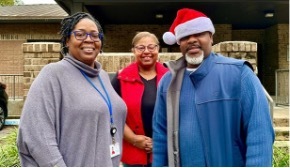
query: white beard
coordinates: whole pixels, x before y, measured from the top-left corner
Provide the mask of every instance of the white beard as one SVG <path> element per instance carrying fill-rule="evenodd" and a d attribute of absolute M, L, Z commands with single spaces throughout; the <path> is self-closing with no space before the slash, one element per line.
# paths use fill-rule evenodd
<path fill-rule="evenodd" d="M 196 57 L 192 57 L 187 54 L 186 53 L 185 58 L 187 62 L 188 63 L 192 65 L 197 65 L 201 64 L 204 58 L 204 53 L 202 50 L 202 54 Z"/>

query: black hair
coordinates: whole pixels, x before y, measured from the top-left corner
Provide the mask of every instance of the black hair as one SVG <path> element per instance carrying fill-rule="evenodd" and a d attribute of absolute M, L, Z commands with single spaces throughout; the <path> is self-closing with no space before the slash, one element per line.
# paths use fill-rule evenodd
<path fill-rule="evenodd" d="M 85 18 L 87 18 L 93 21 L 94 21 L 97 26 L 99 33 L 102 33 L 103 35 L 103 30 L 100 24 L 93 16 L 88 13 L 82 12 L 78 12 L 70 16 L 64 18 L 61 22 L 61 26 L 60 35 L 62 36 L 61 39 L 61 49 L 62 54 L 66 54 L 68 53 L 68 49 L 66 45 L 67 39 L 69 39 L 72 31 L 77 23 L 82 19 Z M 103 44 L 104 38 L 101 38 L 101 47 L 102 49 L 104 42 Z"/>

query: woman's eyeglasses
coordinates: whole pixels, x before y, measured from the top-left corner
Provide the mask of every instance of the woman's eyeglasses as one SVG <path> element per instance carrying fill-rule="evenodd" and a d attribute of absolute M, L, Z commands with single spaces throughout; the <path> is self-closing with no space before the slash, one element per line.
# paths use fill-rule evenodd
<path fill-rule="evenodd" d="M 79 31 L 74 31 L 70 33 L 73 34 L 74 34 L 75 39 L 78 40 L 82 41 L 86 39 L 88 35 L 91 37 L 89 38 L 95 42 L 97 42 L 103 39 L 103 35 L 102 33 L 94 32 L 88 33 L 84 31 L 78 30 Z"/>
<path fill-rule="evenodd" d="M 137 51 L 141 53 L 145 51 L 147 47 L 147 50 L 150 52 L 154 52 L 158 46 L 159 45 L 153 44 L 151 44 L 147 46 L 141 45 L 133 47 L 137 50 Z"/>

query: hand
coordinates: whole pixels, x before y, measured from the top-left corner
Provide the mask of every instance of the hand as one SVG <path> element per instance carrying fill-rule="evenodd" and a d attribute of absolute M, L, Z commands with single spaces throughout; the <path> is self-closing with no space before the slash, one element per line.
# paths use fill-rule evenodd
<path fill-rule="evenodd" d="M 135 135 L 133 143 L 133 145 L 139 148 L 144 150 L 148 153 L 151 153 L 152 151 L 152 139 L 149 137 L 142 135 Z"/>
<path fill-rule="evenodd" d="M 150 141 L 147 141 L 145 145 L 145 149 L 147 153 L 151 153 L 152 151 L 152 147 L 153 147 L 152 143 L 152 139 L 150 137 Z"/>

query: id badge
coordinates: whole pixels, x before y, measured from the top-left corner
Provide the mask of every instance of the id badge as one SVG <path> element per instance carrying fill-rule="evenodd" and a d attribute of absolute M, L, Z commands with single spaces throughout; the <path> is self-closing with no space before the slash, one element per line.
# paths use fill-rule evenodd
<path fill-rule="evenodd" d="M 119 143 L 114 143 L 116 144 L 112 144 L 108 147 L 110 147 L 110 153 L 112 159 L 114 157 L 120 155 L 120 148 Z"/>

